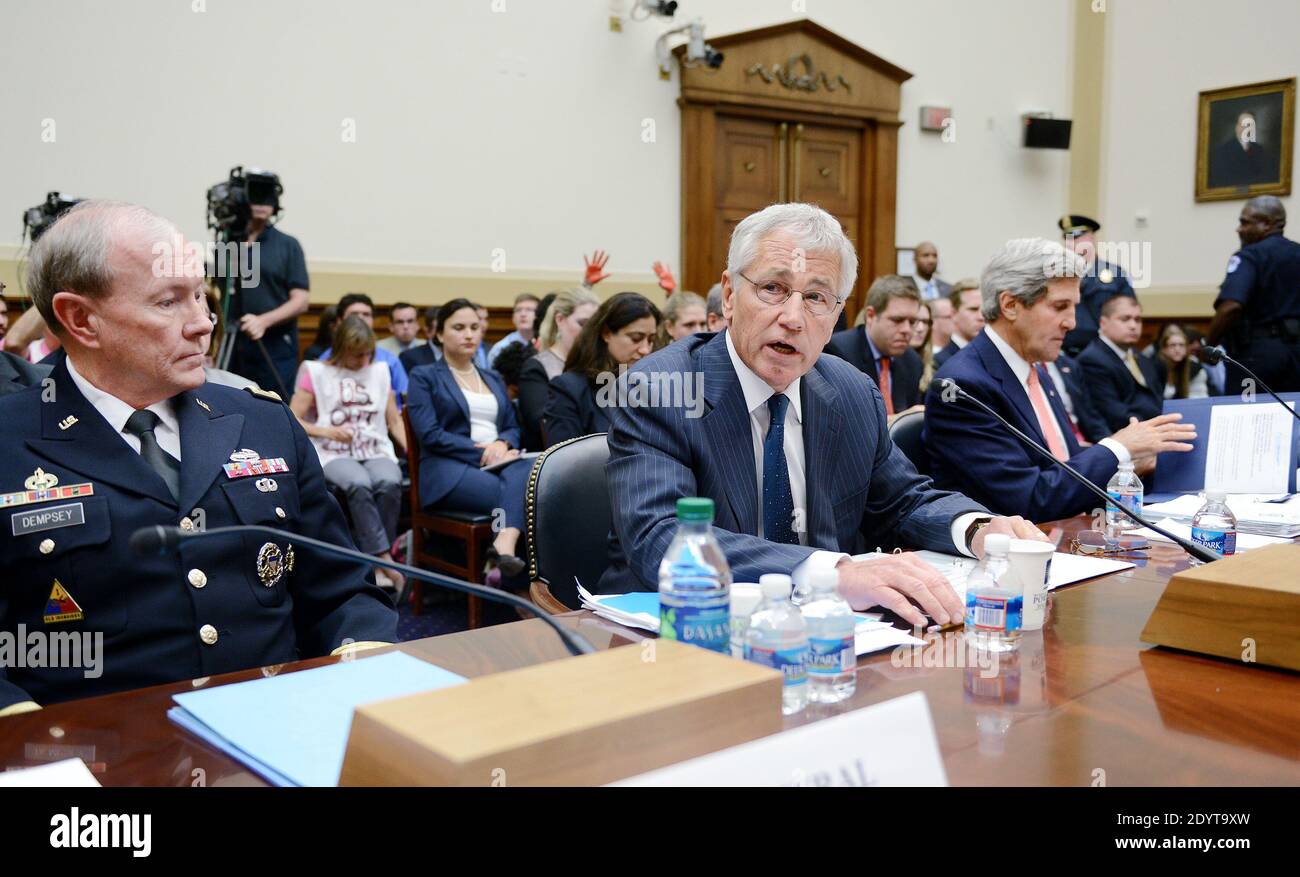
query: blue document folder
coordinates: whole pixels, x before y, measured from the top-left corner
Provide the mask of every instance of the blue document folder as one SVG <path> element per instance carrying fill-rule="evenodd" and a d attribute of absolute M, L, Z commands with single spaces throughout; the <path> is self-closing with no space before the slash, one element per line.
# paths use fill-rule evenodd
<path fill-rule="evenodd" d="M 465 678 L 398 651 L 303 671 L 175 695 L 176 706 L 167 713 L 171 720 L 277 786 L 337 786 L 354 710 L 360 705 L 460 684 Z"/>
<path fill-rule="evenodd" d="M 1257 394 L 1254 403 L 1247 403 L 1238 395 L 1195 399 L 1165 400 L 1163 413 L 1181 413 L 1185 422 L 1196 426 L 1197 436 L 1192 452 L 1164 452 L 1158 457 L 1151 493 L 1145 497 L 1145 503 L 1167 501 L 1179 495 L 1204 490 L 1210 433 L 1211 413 L 1216 405 L 1260 404 L 1277 401 L 1266 394 Z M 1296 492 L 1295 472 L 1300 451 L 1300 422 L 1292 418 L 1292 460 L 1287 492 Z M 1279 394 L 1288 403 L 1300 407 L 1300 393 Z"/>

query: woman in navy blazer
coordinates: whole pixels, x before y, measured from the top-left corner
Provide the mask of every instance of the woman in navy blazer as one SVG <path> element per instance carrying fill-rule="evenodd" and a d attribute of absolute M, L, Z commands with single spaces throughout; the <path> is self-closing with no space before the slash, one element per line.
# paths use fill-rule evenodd
<path fill-rule="evenodd" d="M 655 305 L 642 295 L 622 291 L 606 301 L 586 323 L 567 359 L 564 373 L 551 380 L 548 389 L 548 399 L 543 418 L 543 431 L 546 443 L 552 445 L 580 436 L 609 431 L 608 408 L 598 403 L 598 383 L 603 375 L 608 375 L 610 381 L 618 376 L 620 366 L 630 366 L 653 351 L 661 316 Z"/>
<path fill-rule="evenodd" d="M 521 435 L 515 412 L 502 379 L 493 371 L 476 367 L 474 359 L 484 328 L 472 302 L 458 298 L 439 309 L 435 332 L 444 353 L 442 360 L 412 370 L 407 403 L 411 425 L 421 449 L 419 480 L 421 502 L 426 511 L 451 510 L 488 514 L 502 508 L 506 519 L 488 552 L 488 569 L 499 567 L 501 576 L 517 576 L 525 566 L 518 554 L 518 542 L 525 529 L 525 491 L 532 460 L 518 460 Z M 505 467 L 485 472 L 482 467 L 505 462 Z"/>

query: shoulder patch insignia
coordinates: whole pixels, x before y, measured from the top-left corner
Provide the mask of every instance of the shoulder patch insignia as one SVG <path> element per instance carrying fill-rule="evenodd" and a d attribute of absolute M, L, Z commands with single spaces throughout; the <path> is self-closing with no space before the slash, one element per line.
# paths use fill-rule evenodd
<path fill-rule="evenodd" d="M 1239 255 L 1234 254 L 1228 261 L 1226 272 L 1230 274 L 1236 271 L 1240 264 L 1241 260 Z"/>
<path fill-rule="evenodd" d="M 245 388 L 252 395 L 277 402 L 284 403 L 279 394 L 273 391 L 263 389 L 259 387 L 254 387 L 250 386 Z"/>

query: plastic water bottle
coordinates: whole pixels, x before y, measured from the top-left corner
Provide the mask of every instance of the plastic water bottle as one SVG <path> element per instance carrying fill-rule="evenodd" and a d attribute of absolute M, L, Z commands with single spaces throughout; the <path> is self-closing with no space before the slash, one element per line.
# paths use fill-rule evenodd
<path fill-rule="evenodd" d="M 706 498 L 682 498 L 677 501 L 678 530 L 661 562 L 659 570 L 659 588 L 661 612 L 660 637 L 687 643 L 725 654 L 730 654 L 730 595 L 731 573 L 725 557 L 711 529 L 714 512 L 713 500 Z"/>
<path fill-rule="evenodd" d="M 1194 516 L 1192 523 L 1192 541 L 1200 546 L 1214 551 L 1225 557 L 1235 554 L 1237 531 L 1237 519 L 1226 503 L 1226 494 L 1221 491 L 1207 491 L 1205 503 Z"/>
<path fill-rule="evenodd" d="M 1140 478 L 1135 474 L 1132 462 L 1120 464 L 1119 469 L 1108 483 L 1107 490 L 1110 500 L 1106 508 L 1106 536 L 1113 541 L 1124 531 L 1137 528 L 1141 526 L 1121 513 L 1116 506 L 1124 506 L 1134 514 L 1141 515 L 1144 493 L 1144 488 Z"/>
<path fill-rule="evenodd" d="M 1009 569 L 1010 537 L 1005 534 L 989 534 L 984 541 L 985 556 L 966 579 L 966 606 L 964 630 L 967 638 L 976 648 L 1000 652 L 1012 651 L 1018 648 L 1021 629 L 1023 594 L 1004 585 Z"/>
<path fill-rule="evenodd" d="M 800 610 L 791 602 L 792 580 L 788 575 L 768 574 L 759 578 L 764 600 L 751 618 L 746 640 L 745 659 L 781 671 L 784 677 L 782 715 L 796 714 L 805 708 L 808 697 L 808 681 L 806 665 L 808 648 L 807 630 Z"/>
<path fill-rule="evenodd" d="M 848 603 L 838 593 L 838 572 L 833 569 L 819 569 L 810 576 L 811 596 L 801 608 L 809 639 L 807 671 L 809 680 L 809 700 L 821 703 L 835 703 L 853 696 L 856 686 L 856 660 L 855 637 L 856 617 Z"/>

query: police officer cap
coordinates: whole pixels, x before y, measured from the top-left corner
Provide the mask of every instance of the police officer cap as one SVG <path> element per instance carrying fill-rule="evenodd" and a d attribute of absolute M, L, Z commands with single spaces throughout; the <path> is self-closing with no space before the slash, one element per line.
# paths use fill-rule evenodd
<path fill-rule="evenodd" d="M 1096 233 L 1100 228 L 1100 224 L 1095 220 L 1087 216 L 1071 214 L 1060 217 L 1058 225 L 1064 236 L 1073 237 L 1090 232 Z"/>

